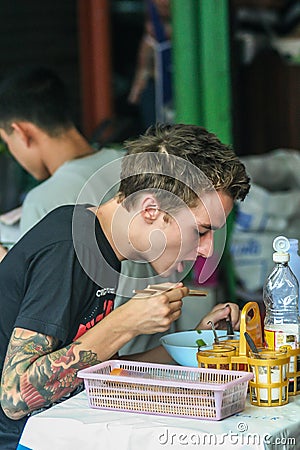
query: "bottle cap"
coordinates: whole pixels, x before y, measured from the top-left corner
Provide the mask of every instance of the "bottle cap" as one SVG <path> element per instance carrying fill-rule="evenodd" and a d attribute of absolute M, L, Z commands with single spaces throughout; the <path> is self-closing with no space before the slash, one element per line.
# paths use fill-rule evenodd
<path fill-rule="evenodd" d="M 290 256 L 288 252 L 290 248 L 290 243 L 288 239 L 284 236 L 279 236 L 274 239 L 273 244 L 273 248 L 275 251 L 275 253 L 273 253 L 273 261 L 276 262 L 287 262 L 290 260 Z"/>
<path fill-rule="evenodd" d="M 273 241 L 273 249 L 277 252 L 283 253 L 287 253 L 290 247 L 290 244 L 289 239 L 284 236 L 277 236 Z"/>

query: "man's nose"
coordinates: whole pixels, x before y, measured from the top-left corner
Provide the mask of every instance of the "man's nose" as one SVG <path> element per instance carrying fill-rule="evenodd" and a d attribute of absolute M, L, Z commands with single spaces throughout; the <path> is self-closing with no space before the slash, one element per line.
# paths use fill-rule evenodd
<path fill-rule="evenodd" d="M 198 243 L 197 254 L 198 256 L 202 256 L 206 258 L 212 256 L 213 252 L 213 233 L 214 232 L 210 231 L 204 235 L 200 237 Z"/>

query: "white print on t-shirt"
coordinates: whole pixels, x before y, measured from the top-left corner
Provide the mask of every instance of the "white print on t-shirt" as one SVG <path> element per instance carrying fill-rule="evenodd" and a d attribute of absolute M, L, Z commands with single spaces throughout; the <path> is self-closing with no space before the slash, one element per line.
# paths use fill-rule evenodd
<path fill-rule="evenodd" d="M 99 297 L 105 296 L 107 294 L 115 294 L 115 288 L 104 288 L 102 289 L 98 289 L 96 292 L 96 296 Z"/>

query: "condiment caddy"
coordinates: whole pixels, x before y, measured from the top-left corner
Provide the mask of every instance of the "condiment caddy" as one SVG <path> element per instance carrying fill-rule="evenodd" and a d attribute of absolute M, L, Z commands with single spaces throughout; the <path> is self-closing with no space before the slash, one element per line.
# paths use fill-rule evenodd
<path fill-rule="evenodd" d="M 223 370 L 242 370 L 253 373 L 253 379 L 249 381 L 250 400 L 253 405 L 260 406 L 280 406 L 286 404 L 289 396 L 295 395 L 300 393 L 300 369 L 299 365 L 300 357 L 300 348 L 292 349 L 285 345 L 280 349 L 267 349 L 264 344 L 262 325 L 259 307 L 256 302 L 248 302 L 243 308 L 241 313 L 240 334 L 239 342 L 229 339 L 221 343 L 215 344 L 208 349 L 204 347 L 200 347 L 197 353 L 198 367 L 201 368 Z M 222 351 L 222 344 L 224 347 Z"/>

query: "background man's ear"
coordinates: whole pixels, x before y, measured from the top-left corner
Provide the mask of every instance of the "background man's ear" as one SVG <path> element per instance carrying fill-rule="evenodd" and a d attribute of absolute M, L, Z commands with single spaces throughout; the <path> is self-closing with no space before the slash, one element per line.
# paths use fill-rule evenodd
<path fill-rule="evenodd" d="M 11 126 L 23 143 L 24 145 L 29 146 L 31 142 L 32 138 L 32 131 L 30 126 L 31 125 L 26 122 L 13 122 Z"/>

